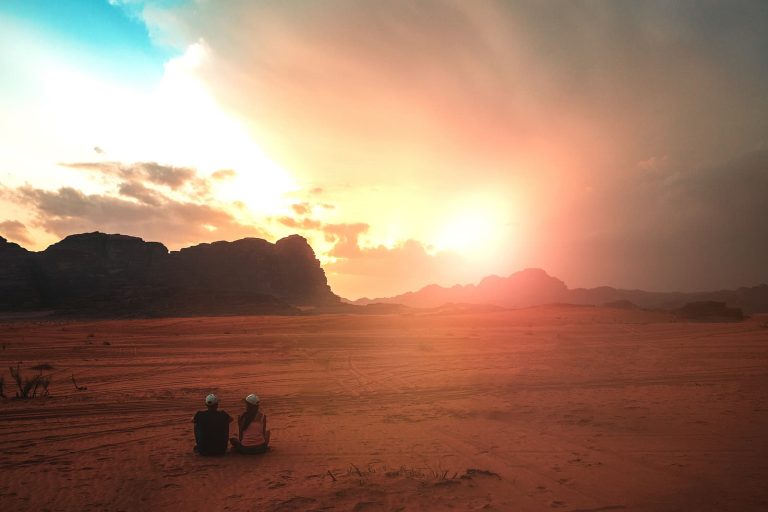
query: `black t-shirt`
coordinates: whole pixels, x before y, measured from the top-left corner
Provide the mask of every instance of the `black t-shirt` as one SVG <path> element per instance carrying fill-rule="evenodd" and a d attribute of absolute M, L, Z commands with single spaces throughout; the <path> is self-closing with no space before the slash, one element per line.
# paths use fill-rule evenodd
<path fill-rule="evenodd" d="M 226 412 L 217 410 L 207 410 L 197 412 L 194 417 L 194 422 L 199 430 L 200 438 L 198 441 L 198 449 L 201 454 L 212 454 L 225 453 L 228 445 L 229 429 L 229 424 L 232 419 Z"/>

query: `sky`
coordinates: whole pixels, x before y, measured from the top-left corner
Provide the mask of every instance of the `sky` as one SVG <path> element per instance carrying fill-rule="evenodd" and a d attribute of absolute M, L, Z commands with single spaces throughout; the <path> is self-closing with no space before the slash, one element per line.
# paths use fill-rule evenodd
<path fill-rule="evenodd" d="M 662 291 L 698 291 L 768 283 L 768 3 L 761 1 L 567 1 L 189 0 L 0 0 L 0 235 L 31 250 L 40 250 L 70 234 L 91 231 L 128 234 L 163 243 L 172 250 L 202 242 L 258 237 L 273 241 L 296 232 L 307 238 L 322 263 L 333 291 L 347 298 L 392 296 L 433 283 L 449 286 L 538 266 L 574 287 L 610 286 Z"/>

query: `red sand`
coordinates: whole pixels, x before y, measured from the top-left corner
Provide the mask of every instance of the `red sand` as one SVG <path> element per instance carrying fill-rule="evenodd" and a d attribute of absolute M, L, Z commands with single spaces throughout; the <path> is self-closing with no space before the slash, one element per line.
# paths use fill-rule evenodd
<path fill-rule="evenodd" d="M 10 392 L 8 365 L 21 359 L 26 367 L 47 362 L 55 367 L 50 399 L 0 401 L 0 502 L 3 510 L 270 510 L 485 510 L 642 511 L 768 510 L 768 330 L 765 317 L 732 324 L 681 324 L 662 314 L 566 307 L 464 315 L 268 317 L 244 317 L 82 322 L 19 322 L 0 325 L 2 369 Z M 192 417 L 210 391 L 220 394 L 223 409 L 236 416 L 246 393 L 259 393 L 272 430 L 273 450 L 262 456 L 197 457 L 192 451 Z M 88 391 L 76 391 L 70 380 L 71 373 Z"/>

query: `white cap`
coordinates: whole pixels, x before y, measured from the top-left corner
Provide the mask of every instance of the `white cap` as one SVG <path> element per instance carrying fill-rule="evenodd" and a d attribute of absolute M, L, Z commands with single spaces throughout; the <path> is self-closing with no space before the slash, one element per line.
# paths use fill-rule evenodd
<path fill-rule="evenodd" d="M 252 405 L 256 405 L 259 404 L 260 400 L 258 396 L 254 394 L 249 394 L 245 399 L 246 402 Z"/>
<path fill-rule="evenodd" d="M 205 404 L 211 406 L 209 405 L 214 405 L 218 404 L 219 400 L 217 396 L 215 394 L 211 393 L 211 394 L 207 395 L 205 399 Z"/>

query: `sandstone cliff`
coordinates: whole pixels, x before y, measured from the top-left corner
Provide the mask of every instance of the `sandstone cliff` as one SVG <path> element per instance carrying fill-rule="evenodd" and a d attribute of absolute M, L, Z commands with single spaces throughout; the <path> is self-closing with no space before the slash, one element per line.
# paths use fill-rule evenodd
<path fill-rule="evenodd" d="M 70 236 L 39 253 L 30 252 L 3 239 L 0 243 L 0 311 L 46 309 L 85 314 L 104 315 L 122 314 L 149 315 L 295 313 L 297 306 L 323 306 L 337 303 L 339 299 L 331 292 L 320 264 L 306 240 L 296 234 L 273 243 L 253 238 L 199 245 L 171 253 L 163 244 L 125 235 L 110 235 L 96 232 Z"/>

